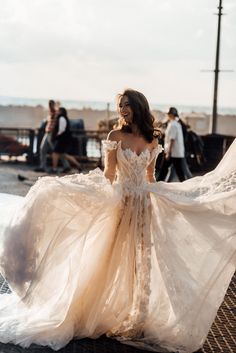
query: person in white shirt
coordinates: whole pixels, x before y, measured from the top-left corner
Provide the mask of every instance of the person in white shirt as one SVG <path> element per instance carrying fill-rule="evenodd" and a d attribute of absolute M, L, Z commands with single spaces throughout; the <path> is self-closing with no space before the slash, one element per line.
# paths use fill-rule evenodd
<path fill-rule="evenodd" d="M 167 113 L 169 121 L 167 128 L 165 132 L 164 151 L 164 157 L 159 176 L 158 177 L 158 181 L 165 180 L 170 166 L 172 165 L 175 170 L 178 177 L 181 182 L 186 180 L 185 174 L 183 168 L 183 163 L 185 156 L 185 152 L 183 134 L 181 124 L 175 119 L 178 115 L 177 108 L 171 107 Z"/>

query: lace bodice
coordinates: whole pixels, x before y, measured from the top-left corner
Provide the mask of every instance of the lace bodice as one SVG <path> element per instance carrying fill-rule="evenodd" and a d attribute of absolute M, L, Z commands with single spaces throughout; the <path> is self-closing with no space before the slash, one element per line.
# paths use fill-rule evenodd
<path fill-rule="evenodd" d="M 139 154 L 131 150 L 130 148 L 122 149 L 121 145 L 121 141 L 117 142 L 115 141 L 103 140 L 103 147 L 105 155 L 105 174 L 111 181 L 116 180 L 120 184 L 127 189 L 133 189 L 137 190 L 143 187 L 144 183 L 148 181 L 155 181 L 154 176 L 156 159 L 158 155 L 162 150 L 162 146 L 159 145 L 151 151 L 147 148 Z"/>

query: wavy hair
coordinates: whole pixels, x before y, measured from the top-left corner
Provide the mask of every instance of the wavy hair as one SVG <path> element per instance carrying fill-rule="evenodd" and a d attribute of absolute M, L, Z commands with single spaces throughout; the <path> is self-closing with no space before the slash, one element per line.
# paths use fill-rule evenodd
<path fill-rule="evenodd" d="M 57 118 L 58 117 L 64 116 L 62 117 L 68 118 L 67 110 L 63 107 L 60 107 L 58 110 Z"/>
<path fill-rule="evenodd" d="M 131 108 L 133 112 L 133 123 L 137 125 L 141 135 L 144 137 L 147 142 L 151 143 L 155 137 L 157 137 L 156 129 L 154 129 L 154 118 L 150 111 L 149 104 L 145 96 L 141 93 L 135 90 L 131 89 L 125 89 L 123 93 L 118 95 L 117 100 L 119 101 L 122 97 L 126 96 L 128 99 Z M 124 118 L 120 117 L 117 128 L 124 132 L 129 133 L 133 133 L 130 124 L 125 121 Z"/>

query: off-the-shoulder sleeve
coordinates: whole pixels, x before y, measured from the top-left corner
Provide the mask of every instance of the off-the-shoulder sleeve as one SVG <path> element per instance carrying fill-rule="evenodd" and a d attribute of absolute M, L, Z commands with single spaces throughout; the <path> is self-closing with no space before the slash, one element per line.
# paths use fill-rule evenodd
<path fill-rule="evenodd" d="M 162 152 L 164 151 L 164 149 L 162 145 L 160 144 L 158 144 L 156 148 L 154 150 L 157 156 Z"/>
<path fill-rule="evenodd" d="M 117 141 L 106 140 L 102 140 L 102 145 L 104 153 L 105 152 L 112 150 L 116 150 L 117 149 L 117 145 L 118 145 Z"/>
<path fill-rule="evenodd" d="M 163 147 L 159 144 L 154 148 L 151 153 L 150 163 L 147 168 L 146 173 L 147 180 L 150 182 L 155 182 L 156 180 L 155 176 L 155 172 L 156 160 L 159 154 L 163 151 Z"/>
<path fill-rule="evenodd" d="M 116 176 L 116 175 L 117 155 L 116 155 L 118 143 L 116 141 L 104 140 L 102 141 L 102 145 L 104 153 L 104 174 L 106 178 L 110 180 L 111 184 L 113 182 Z"/>

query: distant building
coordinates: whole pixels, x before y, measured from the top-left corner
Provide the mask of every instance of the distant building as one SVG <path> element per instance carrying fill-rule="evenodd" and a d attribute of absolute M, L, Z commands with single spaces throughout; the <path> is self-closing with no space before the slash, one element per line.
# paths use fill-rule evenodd
<path fill-rule="evenodd" d="M 202 113 L 188 113 L 190 114 L 183 113 L 185 114 L 181 114 L 181 118 L 188 124 L 190 125 L 191 129 L 195 132 L 200 135 L 205 135 L 209 133 L 210 115 L 209 115 Z M 217 133 L 219 134 L 231 136 L 235 136 L 236 138 L 236 116 L 234 115 L 220 115 L 218 116 L 217 127 Z"/>
<path fill-rule="evenodd" d="M 190 113 L 186 114 L 186 113 L 181 114 L 181 118 L 188 124 L 193 131 L 200 135 L 205 135 L 209 133 L 209 115 L 208 115 L 204 113 L 196 113 L 192 112 L 194 113 Z"/>

